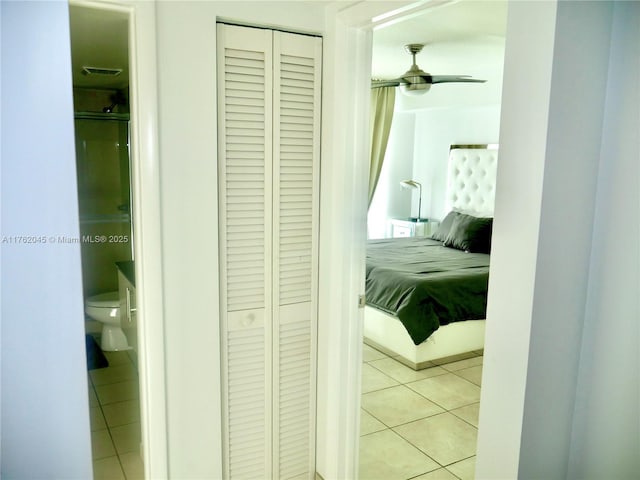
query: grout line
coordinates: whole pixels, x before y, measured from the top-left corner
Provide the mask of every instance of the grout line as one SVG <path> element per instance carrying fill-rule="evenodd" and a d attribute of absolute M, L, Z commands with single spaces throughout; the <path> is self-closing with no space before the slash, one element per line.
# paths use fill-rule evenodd
<path fill-rule="evenodd" d="M 125 480 L 127 480 L 127 476 L 120 453 L 116 447 L 112 432 L 112 428 L 116 428 L 136 423 L 140 423 L 140 419 L 138 422 L 131 422 L 121 425 L 113 426 L 109 426 L 103 407 L 105 405 L 113 405 L 118 403 L 138 401 L 139 403 L 139 399 L 126 400 L 119 402 L 112 402 L 104 405 L 97 394 L 96 387 L 90 374 L 89 376 L 91 385 L 96 398 L 107 430 L 116 456 L 120 467 L 121 472 Z M 133 381 L 138 382 L 139 380 L 137 372 L 135 378 L 122 380 L 118 381 L 99 385 L 99 386 L 110 385 L 124 382 Z M 115 365 L 111 365 L 105 368 L 112 368 L 124 365 L 129 365 L 134 366 L 131 360 L 127 355 L 128 362 L 123 362 Z M 96 461 L 92 458 L 92 463 Z"/>
<path fill-rule="evenodd" d="M 431 460 L 436 463 L 439 467 L 444 468 L 444 465 L 443 465 L 425 452 L 416 445 L 414 444 L 408 439 L 404 437 L 398 432 L 394 431 L 396 430 L 391 429 L 397 436 L 406 442 L 417 450 Z M 433 470 L 430 471 L 434 471 L 438 469 L 437 468 Z"/>
<path fill-rule="evenodd" d="M 434 366 L 423 369 L 416 371 L 411 369 L 405 365 L 403 366 L 412 371 L 419 372 L 428 370 L 434 368 L 439 368 L 444 371 L 438 374 L 416 380 L 412 380 L 408 382 L 403 382 L 387 373 L 377 367 L 377 366 L 369 364 L 373 368 L 389 377 L 403 385 L 420 381 L 446 374 L 447 373 L 452 373 L 440 366 Z"/>
<path fill-rule="evenodd" d="M 475 457 L 475 454 L 455 461 L 446 465 L 442 465 L 394 429 L 407 424 L 448 413 L 457 419 L 462 421 L 473 428 L 478 432 L 478 427 L 452 412 L 461 408 L 480 403 L 480 400 L 476 401 L 450 409 L 446 408 L 419 392 L 411 388 L 408 384 L 450 373 L 474 386 L 481 388 L 481 386 L 462 376 L 455 373 L 466 369 L 448 370 L 442 365 L 434 365 L 434 367 L 440 367 L 444 372 L 441 374 L 417 380 L 413 380 L 409 382 L 402 382 L 369 363 L 386 358 L 393 358 L 385 354 L 385 357 L 375 359 L 364 362 L 400 384 L 386 387 L 361 394 L 363 395 L 397 387 L 397 386 L 402 385 L 444 410 L 438 413 L 417 419 L 391 427 L 364 407 L 360 407 L 387 428 L 359 436 L 364 437 L 387 430 L 391 431 L 420 452 L 456 478 L 461 478 L 446 468 L 447 467 L 469 459 Z M 410 478 L 415 478 L 438 469 L 434 469 Z M 484 355 L 473 352 L 476 356 L 468 358 L 482 357 Z M 471 368 L 484 365 L 481 363 L 478 365 L 473 365 L 466 368 Z"/>

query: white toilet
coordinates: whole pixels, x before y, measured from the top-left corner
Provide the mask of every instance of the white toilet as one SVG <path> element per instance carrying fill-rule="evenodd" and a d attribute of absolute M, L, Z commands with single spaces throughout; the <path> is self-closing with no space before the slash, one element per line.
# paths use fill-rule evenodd
<path fill-rule="evenodd" d="M 120 323 L 120 301 L 118 291 L 99 294 L 85 299 L 85 312 L 91 319 L 102 323 L 101 344 L 102 351 L 117 351 L 130 349 L 128 343 Z"/>

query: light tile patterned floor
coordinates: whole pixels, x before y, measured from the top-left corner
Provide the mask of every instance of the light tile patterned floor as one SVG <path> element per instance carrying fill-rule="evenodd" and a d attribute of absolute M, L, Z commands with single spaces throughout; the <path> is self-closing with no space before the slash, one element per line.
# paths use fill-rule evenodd
<path fill-rule="evenodd" d="M 474 479 L 476 442 L 483 357 L 480 352 L 470 354 L 468 358 L 419 371 L 415 371 L 372 347 L 364 345 L 363 358 L 360 463 L 360 480 L 404 480 L 409 479 L 436 480 Z"/>
<path fill-rule="evenodd" d="M 104 352 L 109 362 L 109 367 L 89 371 L 89 391 L 93 464 L 95 480 L 131 480 L 144 479 L 144 470 L 140 452 L 141 441 L 138 378 L 137 372 L 127 352 Z"/>

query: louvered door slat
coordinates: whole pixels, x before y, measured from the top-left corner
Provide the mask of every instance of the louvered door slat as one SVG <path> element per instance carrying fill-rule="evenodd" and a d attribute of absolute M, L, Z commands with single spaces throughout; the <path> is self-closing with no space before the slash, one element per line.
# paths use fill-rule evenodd
<path fill-rule="evenodd" d="M 225 476 L 229 478 L 262 478 L 272 465 L 271 434 L 272 387 L 270 359 L 272 355 L 271 308 L 270 282 L 271 274 L 271 233 L 272 135 L 270 126 L 272 102 L 271 62 L 272 58 L 268 33 L 255 29 L 246 30 L 238 27 L 218 26 L 219 167 L 222 315 L 224 389 L 225 425 Z"/>
<path fill-rule="evenodd" d="M 265 354 L 265 330 L 261 328 L 243 329 L 229 331 L 227 339 L 227 355 L 229 367 L 227 376 L 229 449 L 229 475 L 234 478 L 251 478 L 263 470 L 267 461 L 265 449 L 265 437 L 268 433 L 269 427 L 265 420 L 266 381 L 264 367 L 258 362 L 246 362 L 248 351 L 253 358 L 259 358 Z M 244 461 L 248 458 L 253 459 L 253 464 Z"/>
<path fill-rule="evenodd" d="M 282 324 L 280 328 L 279 379 L 278 445 L 279 451 L 279 478 L 292 478 L 309 472 L 308 454 L 313 444 L 311 423 L 313 421 L 309 395 L 312 390 L 310 383 L 310 373 L 313 363 L 311 357 L 311 334 L 291 336 L 292 331 L 297 332 L 310 330 L 312 323 L 308 320 L 303 320 L 298 322 Z"/>
<path fill-rule="evenodd" d="M 320 40 L 309 37 L 302 38 L 275 32 L 274 51 L 275 88 L 274 103 L 277 107 L 274 113 L 274 175 L 278 178 L 274 194 L 274 247 L 277 261 L 274 267 L 274 303 L 277 313 L 273 321 L 277 325 L 278 337 L 274 339 L 274 354 L 278 364 L 275 370 L 277 401 L 274 412 L 274 440 L 276 447 L 277 464 L 274 469 L 274 478 L 313 478 L 314 468 L 312 453 L 314 449 L 315 375 L 315 276 L 317 272 L 314 260 L 317 256 L 317 164 L 319 156 L 319 119 L 320 59 L 319 54 Z"/>
<path fill-rule="evenodd" d="M 319 127 L 320 59 L 321 41 L 317 38 L 245 27 L 218 25 L 219 164 L 221 276 L 223 349 L 225 426 L 225 476 L 232 478 L 310 479 L 314 478 L 316 323 Z"/>

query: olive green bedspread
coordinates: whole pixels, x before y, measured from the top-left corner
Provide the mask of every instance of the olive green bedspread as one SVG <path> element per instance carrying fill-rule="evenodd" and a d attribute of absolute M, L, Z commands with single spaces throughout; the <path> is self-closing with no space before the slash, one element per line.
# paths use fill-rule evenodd
<path fill-rule="evenodd" d="M 485 318 L 489 270 L 489 254 L 469 253 L 442 246 L 442 242 L 420 237 L 368 240 L 367 249 L 366 282 L 366 300 L 367 304 L 397 317 L 403 324 L 416 345 L 420 344 L 441 326 L 452 322 Z"/>

